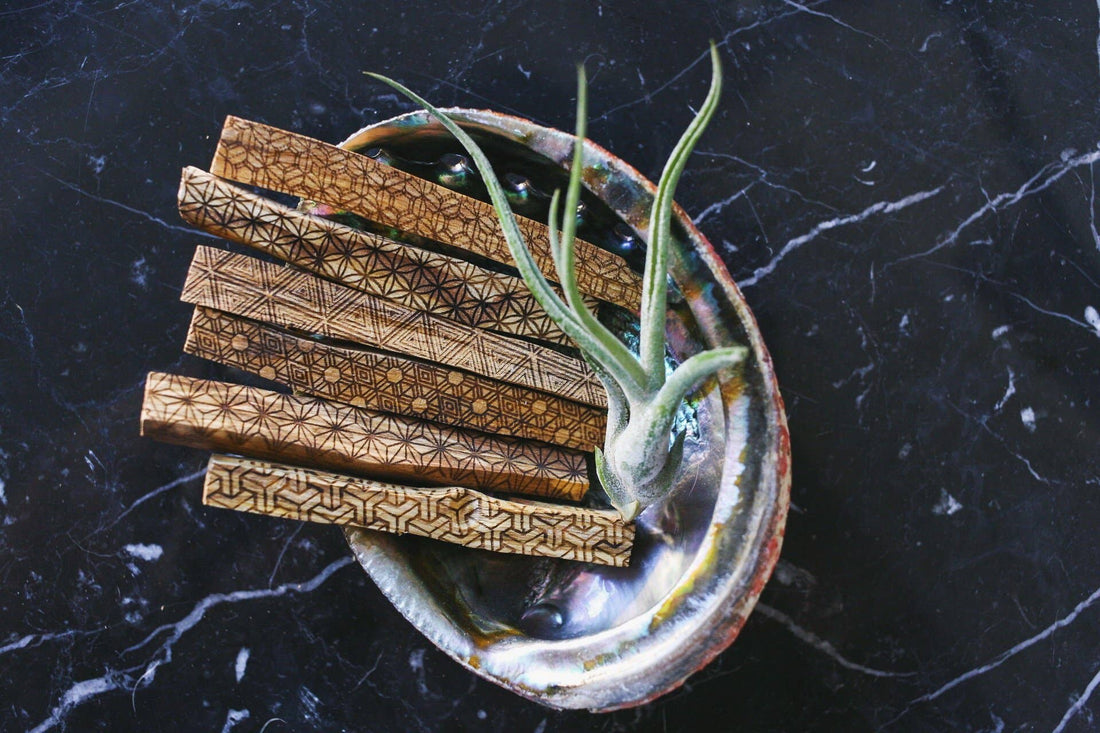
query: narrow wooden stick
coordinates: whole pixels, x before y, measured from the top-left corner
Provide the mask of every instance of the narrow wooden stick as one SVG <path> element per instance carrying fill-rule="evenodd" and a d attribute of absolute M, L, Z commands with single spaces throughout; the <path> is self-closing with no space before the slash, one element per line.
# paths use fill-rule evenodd
<path fill-rule="evenodd" d="M 592 370 L 581 360 L 529 342 L 462 325 L 325 281 L 309 274 L 242 255 L 200 246 L 196 253 L 180 300 L 249 318 L 328 337 L 347 340 L 466 370 L 483 376 L 545 392 L 599 407 L 606 406 L 606 393 Z"/>
<path fill-rule="evenodd" d="M 238 368 L 284 384 L 300 392 L 351 405 L 490 433 L 546 442 L 589 452 L 602 441 L 606 425 L 606 414 L 598 409 L 542 393 L 437 365 L 412 360 L 367 349 L 351 349 L 298 337 L 254 321 L 200 306 L 195 309 L 184 347 L 187 353 Z"/>
<path fill-rule="evenodd" d="M 297 134 L 230 116 L 226 120 L 210 171 L 220 177 L 336 206 L 382 224 L 465 249 L 504 264 L 514 264 L 493 207 L 364 156 Z M 621 258 L 588 242 L 577 240 L 578 285 L 582 292 L 637 312 L 640 303 L 641 279 Z M 522 233 L 542 271 L 550 280 L 556 280 L 546 225 L 523 217 L 517 217 Z"/>
<path fill-rule="evenodd" d="M 183 219 L 200 229 L 252 247 L 340 284 L 468 325 L 568 345 L 573 344 L 541 308 L 520 278 L 479 267 L 463 260 L 425 250 L 292 209 L 252 193 L 194 167 L 183 168 L 177 206 Z"/>
<path fill-rule="evenodd" d="M 393 479 L 464 485 L 476 488 L 576 500 L 587 491 L 587 473 L 584 454 L 546 445 L 476 433 L 341 405 L 314 398 L 281 394 L 250 387 L 153 372 L 148 376 L 141 416 L 141 434 L 167 442 L 219 451 L 235 453 Z"/>
<path fill-rule="evenodd" d="M 618 513 L 537 502 L 524 502 L 501 499 L 460 487 L 412 488 L 313 470 L 215 454 L 210 460 L 204 487 L 204 505 L 304 521 L 363 527 L 396 534 L 411 534 L 490 551 L 566 559 L 626 567 L 635 532 L 633 524 L 626 524 Z"/>

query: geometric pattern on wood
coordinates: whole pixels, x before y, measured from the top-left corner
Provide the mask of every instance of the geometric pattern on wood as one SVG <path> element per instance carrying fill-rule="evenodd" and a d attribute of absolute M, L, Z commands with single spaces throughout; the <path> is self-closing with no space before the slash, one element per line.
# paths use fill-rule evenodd
<path fill-rule="evenodd" d="M 305 272 L 222 250 L 199 246 L 181 296 L 183 301 L 318 335 L 351 341 L 453 367 L 599 407 L 606 407 L 606 393 L 593 371 L 581 360 L 542 346 L 482 329 L 469 327 L 326 281 Z"/>
<path fill-rule="evenodd" d="M 495 261 L 510 265 L 514 262 L 492 205 L 463 195 L 364 156 L 304 136 L 233 117 L 227 117 L 210 171 L 216 176 L 336 206 L 373 221 L 474 252 Z M 641 279 L 621 258 L 588 242 L 577 240 L 577 282 L 582 292 L 637 312 L 641 296 Z M 550 280 L 558 279 L 549 250 L 548 226 L 517 215 L 517 223 L 539 267 Z"/>
<path fill-rule="evenodd" d="M 584 454 L 545 444 L 493 436 L 333 403 L 320 399 L 279 393 L 239 385 L 154 372 L 148 375 L 141 417 L 142 434 L 162 441 L 219 451 L 292 462 L 320 468 L 369 474 L 374 477 L 450 485 L 571 500 L 580 499 L 588 488 Z"/>
<path fill-rule="evenodd" d="M 206 231 L 249 246 L 344 285 L 471 326 L 568 345 L 572 344 L 535 300 L 522 279 L 482 268 L 457 258 L 428 251 L 292 209 L 245 190 L 194 167 L 184 168 L 177 200 L 182 219 Z"/>
<path fill-rule="evenodd" d="M 365 349 L 350 349 L 299 337 L 253 321 L 199 306 L 195 309 L 184 348 L 187 353 L 234 367 L 289 386 L 297 391 L 347 404 L 497 434 L 548 442 L 589 452 L 603 440 L 607 417 L 601 410 L 546 394 L 450 368 Z"/>
<path fill-rule="evenodd" d="M 211 457 L 205 481 L 203 501 L 205 505 L 298 520 L 356 526 L 398 534 L 412 534 L 470 547 L 501 552 L 558 558 L 619 566 L 628 565 L 635 526 L 624 523 L 619 513 L 534 502 L 509 501 L 462 488 L 413 488 L 296 467 L 219 455 Z"/>

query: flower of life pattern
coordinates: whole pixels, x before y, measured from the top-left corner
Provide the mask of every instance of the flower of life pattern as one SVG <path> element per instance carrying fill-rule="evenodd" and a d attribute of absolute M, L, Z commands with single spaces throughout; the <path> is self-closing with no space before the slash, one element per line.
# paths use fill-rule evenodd
<path fill-rule="evenodd" d="M 328 279 L 365 292 L 468 325 L 568 345 L 572 344 L 536 301 L 521 278 L 488 270 L 459 259 L 425 250 L 292 209 L 245 190 L 194 167 L 183 168 L 177 206 L 183 219 L 202 230 L 252 247 Z"/>
<path fill-rule="evenodd" d="M 467 250 L 509 266 L 514 262 L 493 207 L 364 156 L 301 135 L 228 116 L 210 170 L 216 176 L 344 208 L 369 220 Z M 582 240 L 577 241 L 577 282 L 581 292 L 638 312 L 641 296 L 641 279 L 620 257 Z M 550 252 L 547 225 L 517 215 L 517 223 L 539 267 L 550 280 L 557 280 Z"/>
<path fill-rule="evenodd" d="M 431 488 L 412 488 L 314 470 L 214 454 L 211 459 L 205 481 L 203 501 L 206 505 L 291 519 L 362 527 L 398 534 L 406 533 L 491 551 L 558 558 L 620 566 L 628 565 L 635 526 L 624 523 L 618 513 L 535 502 L 520 502 L 497 498 L 459 487 Z"/>
<path fill-rule="evenodd" d="M 195 309 L 183 351 L 233 367 L 282 383 L 297 391 L 338 402 L 496 434 L 543 441 L 589 452 L 602 441 L 606 424 L 606 413 L 588 406 L 461 371 L 370 350 L 349 349 L 291 335 L 265 325 L 199 306 Z"/>
<path fill-rule="evenodd" d="M 594 373 L 583 361 L 533 343 L 466 326 L 356 291 L 291 268 L 277 266 L 251 257 L 205 247 L 198 247 L 181 296 L 183 301 L 314 334 L 346 340 L 439 363 L 599 407 L 606 407 L 606 393 Z"/>
<path fill-rule="evenodd" d="M 410 480 L 574 500 L 581 498 L 588 488 L 584 454 L 543 444 L 487 435 L 342 405 L 315 398 L 280 394 L 251 387 L 154 372 L 148 375 L 141 417 L 141 434 L 163 441 L 214 450 L 400 480 Z"/>

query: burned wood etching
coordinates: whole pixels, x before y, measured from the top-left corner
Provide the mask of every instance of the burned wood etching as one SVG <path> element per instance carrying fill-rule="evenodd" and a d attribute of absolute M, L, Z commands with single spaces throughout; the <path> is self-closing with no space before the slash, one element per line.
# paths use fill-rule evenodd
<path fill-rule="evenodd" d="M 398 534 L 412 534 L 479 549 L 518 554 L 551 557 L 620 566 L 627 566 L 635 526 L 624 523 L 618 513 L 543 503 L 509 501 L 460 487 L 412 488 L 313 470 L 215 454 L 211 459 L 205 481 L 203 501 L 206 505 L 298 520 L 356 526 Z"/>
<path fill-rule="evenodd" d="M 493 496 L 484 491 L 577 502 L 588 492 L 588 452 L 603 440 L 607 427 L 607 392 L 588 364 L 560 347 L 574 345 L 535 300 L 524 280 L 491 262 L 515 266 L 492 206 L 361 155 L 285 131 L 229 117 L 209 173 L 188 166 L 181 175 L 177 206 L 185 222 L 283 261 L 285 265 L 203 246 L 197 247 L 180 300 L 196 305 L 184 351 L 288 386 L 294 394 L 155 372 L 149 373 L 141 413 L 141 433 L 155 439 L 234 455 L 212 455 L 206 478 L 203 503 L 238 511 L 430 538 L 471 548 L 626 567 L 636 530 L 619 512 Z M 618 256 L 578 240 L 576 266 L 580 291 L 571 288 L 571 303 L 596 307 L 600 299 L 638 312 L 642 279 Z M 414 246 L 283 205 L 243 187 L 255 186 L 336 207 L 413 236 Z M 520 217 L 519 225 L 543 273 L 556 281 L 546 225 Z"/>
<path fill-rule="evenodd" d="M 328 204 L 400 230 L 459 247 L 501 263 L 512 264 L 512 258 L 492 206 L 355 153 L 304 136 L 234 117 L 227 118 L 211 167 L 211 173 L 224 178 Z M 581 292 L 637 312 L 641 298 L 641 278 L 629 268 L 625 260 L 590 243 L 577 240 L 577 278 Z M 556 281 L 556 272 L 550 253 L 547 225 L 518 216 L 519 227 L 544 275 Z"/>
<path fill-rule="evenodd" d="M 466 325 L 568 345 L 572 344 L 541 308 L 520 278 L 488 270 L 465 261 L 412 246 L 292 209 L 247 191 L 193 167 L 183 169 L 177 202 L 182 219 L 205 231 L 254 248 L 340 284 Z"/>
<path fill-rule="evenodd" d="M 244 370 L 303 392 L 337 402 L 496 434 L 548 442 L 572 448 L 589 451 L 603 439 L 607 416 L 600 410 L 550 395 L 453 369 L 371 350 L 345 348 L 292 335 L 262 324 L 200 306 L 195 309 L 184 348 L 185 352 Z"/>
<path fill-rule="evenodd" d="M 343 339 L 453 367 L 599 407 L 607 403 L 602 384 L 583 361 L 545 347 L 449 321 L 347 288 L 296 270 L 267 263 L 254 258 L 207 247 L 198 247 L 181 297 L 183 301 L 327 337 Z"/>
<path fill-rule="evenodd" d="M 341 405 L 315 398 L 286 395 L 250 387 L 154 372 L 148 375 L 141 417 L 142 434 L 162 441 L 219 451 L 298 462 L 315 467 L 363 473 L 386 478 L 471 486 L 477 488 L 577 501 L 587 490 L 587 469 L 581 453 L 542 444 L 482 434 Z"/>

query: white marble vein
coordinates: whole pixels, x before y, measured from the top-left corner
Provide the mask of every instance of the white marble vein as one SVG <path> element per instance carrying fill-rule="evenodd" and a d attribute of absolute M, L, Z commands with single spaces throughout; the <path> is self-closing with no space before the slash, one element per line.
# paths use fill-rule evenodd
<path fill-rule="evenodd" d="M 1100 32 L 1098 32 L 1096 43 L 1096 49 L 1098 64 L 1098 69 L 1100 69 Z M 1100 0 L 1097 0 L 1098 18 L 1098 26 L 1100 26 Z"/>
<path fill-rule="evenodd" d="M 313 578 L 301 583 L 287 583 L 272 589 L 244 590 L 212 594 L 199 601 L 189 613 L 177 622 L 160 626 L 140 642 L 124 650 L 125 655 L 147 646 L 155 637 L 166 631 L 171 633 L 160 645 L 148 663 L 124 669 L 110 669 L 102 676 L 76 682 L 62 693 L 59 701 L 47 718 L 32 729 L 32 733 L 42 733 L 63 724 L 66 717 L 73 709 L 103 694 L 121 690 L 130 690 L 134 693 L 141 687 L 147 686 L 153 682 L 157 668 L 171 663 L 174 645 L 203 619 L 207 611 L 219 605 L 314 591 L 329 579 L 334 573 L 353 562 L 351 557 L 343 557 L 331 563 Z M 135 675 L 143 666 L 145 670 L 135 679 Z"/>
<path fill-rule="evenodd" d="M 1082 166 L 1091 165 L 1100 159 L 1100 151 L 1095 151 L 1077 156 L 1068 150 L 1058 162 L 1048 164 L 1044 166 L 1014 191 L 1004 192 L 992 198 L 986 197 L 986 203 L 968 216 L 955 228 L 943 236 L 932 246 L 922 251 L 899 258 L 888 266 L 929 256 L 948 246 L 955 244 L 963 232 L 973 224 L 991 213 L 998 212 L 1015 205 L 1024 199 L 1048 188 L 1070 172 Z"/>
<path fill-rule="evenodd" d="M 1089 331 L 1095 333 L 1100 337 L 1100 328 L 1095 328 L 1087 322 L 1079 320 L 1066 314 L 1043 308 L 1019 293 L 1011 292 L 1009 294 L 1022 302 L 1035 311 L 1046 315 L 1064 320 Z M 1086 318 L 1088 318 L 1088 312 L 1086 308 Z"/>
<path fill-rule="evenodd" d="M 93 630 L 69 630 L 58 632 L 47 633 L 27 634 L 0 647 L 0 655 L 24 649 L 36 647 L 49 642 L 62 640 L 99 633 L 101 629 Z"/>
<path fill-rule="evenodd" d="M 781 624 L 797 638 L 826 655 L 844 668 L 874 677 L 883 678 L 895 678 L 911 676 L 916 673 L 881 670 L 854 662 L 841 655 L 832 644 L 797 624 L 791 617 L 775 608 L 763 603 L 757 603 L 755 608 L 756 612 Z"/>
<path fill-rule="evenodd" d="M 902 712 L 886 725 L 891 725 L 905 715 L 916 705 L 934 700 L 970 680 L 985 674 L 999 667 L 1017 655 L 1050 637 L 1058 631 L 1070 625 L 1086 610 L 1100 600 L 1100 588 L 1098 588 L 1086 598 L 1077 604 L 1071 612 L 1055 621 L 1036 634 L 1022 641 L 1002 652 L 986 663 L 957 676 L 933 691 L 913 699 Z M 1087 688 L 1086 692 L 1091 693 Z"/>
<path fill-rule="evenodd" d="M 352 563 L 351 557 L 344 557 L 332 563 L 312 579 L 304 583 L 294 583 L 284 584 L 272 589 L 257 589 L 211 594 L 203 599 L 182 619 L 172 624 L 162 625 L 149 634 L 144 640 L 126 649 L 124 653 L 130 653 L 144 647 L 163 632 L 170 632 L 167 638 L 160 646 L 138 681 L 138 685 L 144 686 L 152 682 L 159 667 L 171 663 L 173 647 L 185 633 L 195 627 L 210 609 L 223 604 L 283 596 L 289 593 L 307 593 L 313 591 L 327 580 L 336 571 Z"/>
<path fill-rule="evenodd" d="M 889 46 L 883 39 L 875 35 L 857 28 L 841 20 L 830 14 L 810 8 L 793 0 L 782 0 L 787 5 L 796 8 L 802 12 L 826 19 L 846 29 L 858 34 L 872 39 L 884 45 Z"/>
<path fill-rule="evenodd" d="M 615 106 L 590 120 L 590 124 L 603 121 L 612 115 L 622 110 L 644 103 L 649 103 L 657 95 L 670 87 L 683 77 L 690 71 L 709 57 L 709 52 L 704 51 L 683 68 L 651 91 L 645 92 L 642 96 Z M 746 25 L 734 29 L 726 33 L 722 39 L 714 44 L 720 48 L 726 48 L 731 40 L 737 36 L 769 25 L 774 22 L 810 9 L 821 2 L 800 6 L 800 8 L 768 16 Z"/>
<path fill-rule="evenodd" d="M 233 729 L 237 724 L 246 720 L 250 717 L 250 711 L 246 709 L 242 710 L 230 709 L 228 712 L 227 717 L 222 729 L 222 733 L 227 733 Z"/>
<path fill-rule="evenodd" d="M 989 427 L 988 422 L 991 415 L 984 415 L 980 417 L 976 417 L 946 399 L 944 403 L 962 417 L 974 423 L 1000 443 L 1005 449 L 1011 455 L 1023 464 L 1033 478 L 1042 483 L 1049 485 L 1053 483 L 1051 479 L 1039 474 L 1028 458 L 1012 449 L 1006 439 L 999 433 Z"/>
<path fill-rule="evenodd" d="M 1095 675 L 1078 698 L 1065 713 L 1051 733 L 1062 733 L 1068 724 L 1082 709 L 1089 700 L 1094 691 L 1100 684 L 1100 669 Z"/>
<path fill-rule="evenodd" d="M 863 221 L 872 216 L 879 214 L 890 214 L 922 202 L 934 197 L 943 191 L 943 185 L 932 189 L 916 192 L 895 201 L 879 201 L 854 214 L 833 218 L 817 224 L 807 233 L 789 240 L 780 251 L 767 264 L 755 269 L 750 277 L 738 281 L 738 285 L 743 289 L 757 284 L 764 278 L 773 273 L 780 262 L 790 254 L 827 231 Z"/>
<path fill-rule="evenodd" d="M 150 491 L 137 499 L 133 502 L 113 520 L 98 531 L 102 532 L 113 527 L 142 504 L 166 492 L 202 477 L 206 474 L 207 470 L 205 466 L 203 468 L 190 474 L 185 475 L 172 480 Z"/>
<path fill-rule="evenodd" d="M 1008 383 L 1005 392 L 998 402 L 994 405 L 993 412 L 995 414 L 1001 411 L 1007 402 L 1016 392 L 1015 375 L 1011 367 L 1007 367 Z"/>
<path fill-rule="evenodd" d="M 45 172 L 41 173 L 63 187 L 96 202 L 114 207 L 143 218 L 148 221 L 169 230 L 182 232 L 191 235 L 218 240 L 217 236 L 191 227 L 172 224 L 154 215 L 128 204 L 101 196 L 90 192 L 76 185 Z"/>
<path fill-rule="evenodd" d="M 235 674 L 235 678 L 238 683 L 242 680 L 246 672 L 248 662 L 250 655 L 250 650 L 246 647 L 242 647 L 239 651 L 236 658 L 234 668 Z"/>

